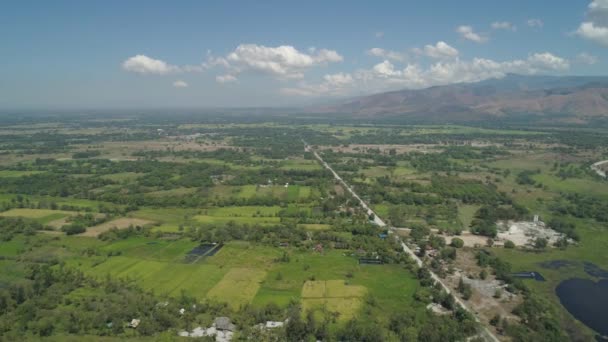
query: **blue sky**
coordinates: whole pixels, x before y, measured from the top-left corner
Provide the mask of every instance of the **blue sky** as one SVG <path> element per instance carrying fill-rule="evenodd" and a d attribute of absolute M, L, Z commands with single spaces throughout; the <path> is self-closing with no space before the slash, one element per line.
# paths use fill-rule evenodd
<path fill-rule="evenodd" d="M 0 2 L 0 108 L 44 108 L 153 107 L 276 106 L 295 105 L 402 88 L 418 88 L 456 82 L 471 82 L 512 72 L 528 74 L 604 75 L 608 65 L 608 0 L 528 1 L 511 0 L 457 1 L 176 1 L 7 1 Z"/>

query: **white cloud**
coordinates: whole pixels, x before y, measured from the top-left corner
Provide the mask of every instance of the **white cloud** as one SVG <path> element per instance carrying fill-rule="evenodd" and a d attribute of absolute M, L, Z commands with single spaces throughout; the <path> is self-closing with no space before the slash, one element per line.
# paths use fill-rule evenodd
<path fill-rule="evenodd" d="M 608 0 L 593 0 L 588 6 L 587 19 L 581 23 L 575 33 L 577 35 L 585 39 L 592 41 L 601 45 L 608 46 Z"/>
<path fill-rule="evenodd" d="M 482 43 L 487 41 L 487 37 L 485 37 L 475 32 L 474 31 L 472 27 L 467 25 L 462 25 L 458 27 L 457 27 L 456 31 L 460 34 L 462 38 L 479 43 Z"/>
<path fill-rule="evenodd" d="M 443 41 L 439 41 L 434 45 L 427 45 L 422 49 L 414 49 L 415 52 L 429 57 L 438 59 L 449 58 L 453 58 L 458 57 L 459 51 Z"/>
<path fill-rule="evenodd" d="M 310 48 L 308 53 L 300 52 L 292 46 L 286 45 L 275 47 L 269 47 L 253 44 L 241 44 L 233 51 L 223 57 L 214 57 L 208 50 L 206 62 L 196 65 L 175 66 L 158 59 L 154 59 L 144 55 L 138 55 L 131 57 L 122 63 L 122 68 L 127 71 L 143 74 L 155 74 L 162 75 L 180 72 L 201 72 L 208 69 L 217 68 L 224 68 L 227 74 L 216 77 L 216 81 L 221 83 L 236 82 L 238 75 L 244 72 L 256 72 L 271 75 L 280 79 L 294 79 L 302 78 L 307 70 L 312 68 L 343 61 L 343 57 L 334 50 Z"/>
<path fill-rule="evenodd" d="M 531 18 L 527 20 L 527 25 L 530 27 L 537 28 L 541 28 L 544 26 L 544 22 L 540 19 L 536 18 Z"/>
<path fill-rule="evenodd" d="M 408 58 L 406 54 L 380 48 L 372 48 L 367 51 L 367 54 L 373 56 L 391 60 L 396 61 L 404 61 Z"/>
<path fill-rule="evenodd" d="M 286 45 L 275 47 L 269 47 L 261 45 L 251 44 L 241 44 L 232 52 L 225 57 L 216 58 L 210 57 L 208 61 L 205 65 L 210 66 L 215 66 L 219 65 L 228 69 L 232 75 L 248 71 L 258 72 L 272 75 L 278 78 L 285 79 L 302 78 L 305 71 L 313 67 L 321 66 L 331 63 L 339 62 L 343 61 L 343 57 L 335 51 L 325 49 L 315 50 L 312 54 L 303 53 L 292 46 Z"/>
<path fill-rule="evenodd" d="M 351 84 L 353 81 L 353 79 L 351 75 L 346 73 L 338 73 L 336 74 L 332 74 L 326 75 L 324 76 L 324 80 L 329 84 L 337 86 L 342 86 Z"/>
<path fill-rule="evenodd" d="M 223 84 L 228 83 L 236 82 L 239 80 L 234 75 L 226 74 L 227 75 L 222 75 L 216 76 L 216 82 Z"/>
<path fill-rule="evenodd" d="M 581 52 L 583 53 L 579 53 L 576 57 L 576 61 L 580 64 L 592 65 L 597 63 L 598 61 L 598 57 L 587 53 L 585 52 Z"/>
<path fill-rule="evenodd" d="M 593 0 L 588 6 L 589 10 L 592 11 L 607 11 L 608 9 L 608 0 Z"/>
<path fill-rule="evenodd" d="M 350 89 L 355 81 L 352 75 L 348 73 L 338 73 L 336 74 L 328 74 L 323 77 L 323 82 L 316 85 L 311 85 L 305 82 L 300 82 L 297 87 L 287 87 L 280 89 L 280 92 L 286 95 L 307 96 L 338 96 L 345 95 L 352 89 Z"/>
<path fill-rule="evenodd" d="M 425 68 L 418 65 L 409 63 L 403 68 L 399 68 L 387 60 L 377 64 L 369 69 L 360 69 L 351 74 L 342 74 L 338 76 L 326 75 L 321 83 L 315 84 L 300 83 L 297 87 L 280 89 L 284 94 L 306 96 L 340 96 L 362 94 L 402 88 L 414 89 L 461 82 L 474 82 L 490 78 L 498 78 L 503 77 L 508 73 L 535 74 L 543 72 L 567 70 L 570 66 L 569 61 L 565 59 L 547 52 L 531 54 L 528 58 L 500 62 L 489 59 L 477 58 L 466 61 L 457 58 L 438 61 Z"/>
<path fill-rule="evenodd" d="M 576 31 L 576 34 L 585 39 L 590 40 L 599 44 L 608 46 L 608 27 L 602 26 L 596 26 L 596 24 L 590 21 L 586 21 L 581 24 Z"/>
<path fill-rule="evenodd" d="M 516 31 L 516 26 L 515 26 L 511 23 L 507 21 L 496 21 L 498 22 L 493 22 L 491 25 L 492 29 L 497 30 L 501 30 L 499 29 L 505 30 Z"/>
<path fill-rule="evenodd" d="M 568 60 L 554 55 L 545 51 L 544 53 L 536 53 L 531 55 L 528 60 L 530 67 L 535 68 L 551 70 L 567 70 L 570 66 Z"/>
<path fill-rule="evenodd" d="M 185 88 L 189 86 L 188 83 L 182 80 L 175 80 L 177 81 L 173 82 L 173 87 L 178 88 Z"/>
<path fill-rule="evenodd" d="M 122 63 L 122 68 L 127 71 L 143 74 L 155 74 L 162 75 L 170 73 L 180 71 L 179 67 L 169 64 L 162 60 L 154 59 L 144 55 L 137 55 L 132 57 L 131 57 Z"/>
<path fill-rule="evenodd" d="M 395 70 L 394 66 L 390 61 L 386 60 L 376 65 L 371 69 L 376 73 L 378 77 L 386 78 L 393 77 L 399 77 L 402 75 L 400 70 Z"/>
<path fill-rule="evenodd" d="M 585 39 L 604 45 L 608 46 L 608 27 L 601 26 L 597 25 L 593 22 L 582 22 L 576 32 L 576 34 Z"/>

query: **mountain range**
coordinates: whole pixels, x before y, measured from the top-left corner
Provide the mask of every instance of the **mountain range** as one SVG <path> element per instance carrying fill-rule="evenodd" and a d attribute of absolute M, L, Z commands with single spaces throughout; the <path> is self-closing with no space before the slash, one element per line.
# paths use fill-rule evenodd
<path fill-rule="evenodd" d="M 407 119 L 418 121 L 455 123 L 477 121 L 541 121 L 566 124 L 588 124 L 594 121 L 608 119 L 608 77 L 584 76 L 534 76 L 509 74 L 502 78 L 490 79 L 474 83 L 462 83 L 431 87 L 425 89 L 392 91 L 354 98 L 328 105 L 319 106 L 309 109 L 314 113 L 324 113 L 363 119 Z"/>

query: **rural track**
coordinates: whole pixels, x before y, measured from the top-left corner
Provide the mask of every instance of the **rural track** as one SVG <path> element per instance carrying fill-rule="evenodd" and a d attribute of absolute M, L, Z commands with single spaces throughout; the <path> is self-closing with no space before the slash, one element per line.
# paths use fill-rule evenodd
<path fill-rule="evenodd" d="M 599 176 L 606 178 L 607 178 L 608 175 L 607 175 L 606 171 L 604 171 L 599 167 L 602 165 L 608 163 L 608 160 L 604 160 L 594 163 L 591 167 L 591 169 L 596 172 Z"/>
<path fill-rule="evenodd" d="M 304 144 L 306 152 L 312 152 L 315 158 L 328 170 L 332 173 L 334 177 L 354 198 L 358 200 L 360 204 L 365 210 L 368 215 L 373 215 L 375 224 L 381 227 L 389 227 L 389 234 L 394 234 L 394 227 L 388 226 L 346 182 L 333 169 L 306 141 L 302 140 Z M 496 335 L 483 324 L 481 322 L 477 314 L 468 307 L 461 299 L 456 296 L 453 296 L 457 304 L 463 309 L 472 314 L 476 322 L 482 327 L 482 331 L 475 337 L 480 337 L 487 341 L 500 342 Z M 423 267 L 423 261 L 395 234 L 403 249 L 416 263 L 419 267 Z M 445 291 L 449 294 L 453 292 L 430 268 L 429 271 L 433 280 L 440 284 Z"/>

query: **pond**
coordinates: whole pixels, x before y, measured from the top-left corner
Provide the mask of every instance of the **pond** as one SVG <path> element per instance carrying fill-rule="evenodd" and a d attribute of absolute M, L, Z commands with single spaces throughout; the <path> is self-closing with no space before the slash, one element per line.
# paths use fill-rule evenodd
<path fill-rule="evenodd" d="M 582 267 L 587 274 L 595 278 L 599 278 L 599 282 L 590 279 L 574 278 L 562 281 L 556 288 L 556 293 L 559 298 L 562 305 L 576 318 L 592 329 L 608 338 L 608 271 L 605 270 L 592 263 L 586 262 L 578 262 L 566 260 L 553 260 L 548 262 L 540 263 L 542 267 L 550 269 L 558 269 L 568 267 Z M 598 336 L 598 341 L 608 341 Z"/>
<path fill-rule="evenodd" d="M 608 279 L 602 279 L 597 282 L 587 279 L 574 278 L 563 281 L 557 286 L 556 293 L 564 307 L 576 318 L 591 328 L 603 335 L 608 336 Z"/>
<path fill-rule="evenodd" d="M 527 272 L 529 271 L 525 271 L 523 272 L 519 272 L 510 274 L 514 277 L 525 279 L 533 279 L 537 281 L 545 281 L 545 279 L 540 273 L 533 271 Z"/>

